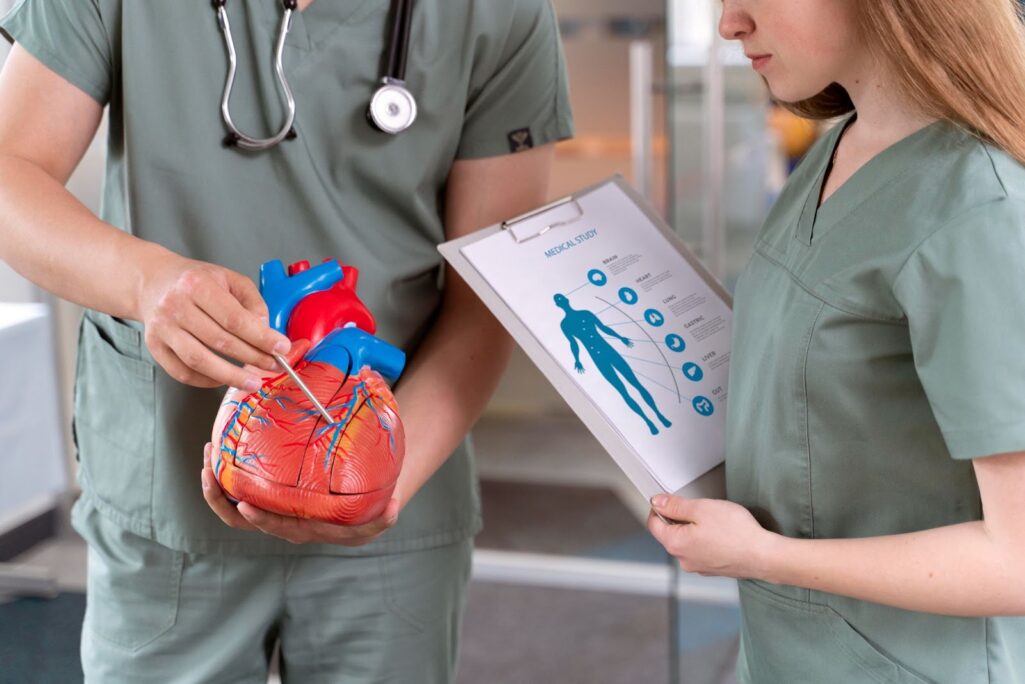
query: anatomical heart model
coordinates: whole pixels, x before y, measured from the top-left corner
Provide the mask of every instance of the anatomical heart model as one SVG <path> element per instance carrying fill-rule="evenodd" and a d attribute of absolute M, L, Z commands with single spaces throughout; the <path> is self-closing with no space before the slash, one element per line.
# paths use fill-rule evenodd
<path fill-rule="evenodd" d="M 405 354 L 374 336 L 376 322 L 355 293 L 359 271 L 332 259 L 312 268 L 305 261 L 290 265 L 287 275 L 280 260 L 262 265 L 260 291 L 270 310 L 270 325 L 293 340 L 288 362 L 333 419 L 329 423 L 291 377 L 283 371 L 275 374 L 250 366 L 252 374 L 263 376 L 263 385 L 256 393 L 230 387 L 215 421 L 212 435 L 214 472 L 223 489 L 232 498 L 275 513 L 348 525 L 362 524 L 380 516 L 389 501 L 401 467 L 405 444 L 403 428 L 389 383 L 394 383 L 404 368 Z"/>

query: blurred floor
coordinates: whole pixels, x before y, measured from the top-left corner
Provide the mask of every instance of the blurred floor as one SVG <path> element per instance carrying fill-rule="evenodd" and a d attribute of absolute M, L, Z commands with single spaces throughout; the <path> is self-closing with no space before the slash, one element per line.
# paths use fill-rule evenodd
<path fill-rule="evenodd" d="M 568 684 L 633 684 L 637 682 L 658 683 L 669 682 L 668 602 L 664 599 L 603 592 L 508 586 L 475 581 L 470 588 L 457 684 L 533 684 L 538 682 Z M 702 644 L 682 644 L 687 650 L 680 655 L 680 684 L 733 684 L 737 642 L 733 611 L 721 608 L 712 609 L 721 614 L 709 622 L 727 631 Z M 686 621 L 689 608 L 684 603 L 683 616 Z"/>

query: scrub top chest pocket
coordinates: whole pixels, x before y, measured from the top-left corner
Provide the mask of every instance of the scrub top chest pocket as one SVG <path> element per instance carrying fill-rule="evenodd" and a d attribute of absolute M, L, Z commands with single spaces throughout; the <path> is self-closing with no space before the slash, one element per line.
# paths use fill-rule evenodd
<path fill-rule="evenodd" d="M 74 422 L 81 468 L 79 477 L 89 484 L 85 489 L 95 497 L 97 506 L 138 533 L 146 533 L 151 524 L 153 465 L 155 438 L 155 366 L 143 359 L 141 332 L 107 315 L 89 311 L 83 318 L 79 342 L 74 403 Z"/>

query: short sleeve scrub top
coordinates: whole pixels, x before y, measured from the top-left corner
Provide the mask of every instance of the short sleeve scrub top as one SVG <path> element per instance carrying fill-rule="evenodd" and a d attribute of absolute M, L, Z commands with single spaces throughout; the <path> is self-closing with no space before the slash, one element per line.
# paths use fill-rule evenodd
<path fill-rule="evenodd" d="M 320 0 L 292 16 L 292 27 L 283 43 L 283 70 L 296 99 L 295 138 L 260 153 L 222 146 L 226 131 L 219 107 L 230 62 L 211 2 L 104 0 L 20 0 L 0 21 L 0 33 L 109 110 L 106 173 L 100 217 L 111 225 L 184 256 L 224 266 L 258 281 L 259 264 L 275 258 L 287 263 L 337 258 L 360 269 L 359 295 L 376 317 L 378 336 L 413 356 L 433 324 L 442 301 L 443 261 L 436 248 L 445 238 L 445 186 L 454 161 L 506 155 L 571 137 L 573 130 L 567 79 L 556 16 L 549 0 L 417 0 L 413 14 L 406 76 L 420 113 L 413 127 L 394 137 L 373 129 L 366 119 L 367 105 L 377 88 L 388 35 L 389 0 Z M 379 555 L 414 551 L 462 542 L 480 530 L 480 504 L 470 441 L 464 441 L 406 507 L 396 526 L 378 540 L 360 547 L 319 544 L 294 545 L 270 535 L 226 527 L 203 501 L 197 473 L 224 388 L 202 389 L 178 383 L 158 366 L 144 343 L 143 325 L 88 309 L 82 321 L 76 377 L 74 422 L 83 494 L 75 508 L 75 528 L 89 539 L 98 535 L 94 519 L 187 553 L 266 555 Z M 238 61 L 230 111 L 240 130 L 260 137 L 276 132 L 285 114 L 273 61 L 283 12 L 281 0 L 250 0 L 226 4 Z"/>
<path fill-rule="evenodd" d="M 766 222 L 736 289 L 733 350 L 728 409 L 727 497 L 751 510 L 763 527 L 793 538 L 853 538 L 899 534 L 982 519 L 982 508 L 971 459 L 1025 448 L 1025 168 L 1007 154 L 940 120 L 882 151 L 820 206 L 818 201 L 831 157 L 850 116 L 821 138 L 792 176 Z M 738 676 L 741 682 L 1025 682 L 1025 617 L 961 618 L 914 612 L 801 588 L 745 580 L 741 583 L 742 629 Z"/>

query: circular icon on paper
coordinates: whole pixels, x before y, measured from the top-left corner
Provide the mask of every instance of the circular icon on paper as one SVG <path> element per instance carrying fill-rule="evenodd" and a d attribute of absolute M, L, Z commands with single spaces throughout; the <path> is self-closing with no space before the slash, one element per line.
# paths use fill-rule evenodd
<path fill-rule="evenodd" d="M 605 273 L 598 269 L 592 269 L 588 274 L 588 280 L 593 284 L 597 286 L 604 286 L 607 282 L 607 277 Z"/>
<path fill-rule="evenodd" d="M 620 289 L 618 294 L 621 301 L 630 306 L 638 302 L 638 295 L 633 289 L 626 287 Z"/>
<path fill-rule="evenodd" d="M 693 399 L 692 404 L 696 412 L 701 415 L 707 417 L 712 415 L 714 411 L 714 407 L 711 401 L 705 397 L 701 396 L 697 396 Z"/>
<path fill-rule="evenodd" d="M 648 309 L 644 315 L 647 322 L 654 327 L 661 327 L 664 323 L 664 317 L 657 309 Z"/>
<path fill-rule="evenodd" d="M 683 365 L 682 368 L 683 374 L 690 380 L 695 382 L 700 381 L 703 377 L 703 371 L 697 364 L 689 362 Z"/>
<path fill-rule="evenodd" d="M 674 333 L 668 334 L 665 339 L 665 343 L 670 350 L 676 352 L 681 352 L 685 350 L 686 346 L 684 339 L 680 335 Z"/>

